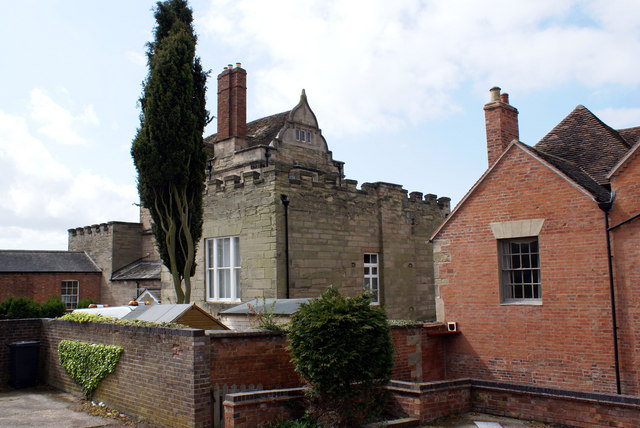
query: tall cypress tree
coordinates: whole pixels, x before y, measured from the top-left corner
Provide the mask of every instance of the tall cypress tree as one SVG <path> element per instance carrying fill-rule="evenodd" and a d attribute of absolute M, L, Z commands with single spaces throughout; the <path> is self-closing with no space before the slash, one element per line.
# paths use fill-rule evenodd
<path fill-rule="evenodd" d="M 148 43 L 147 53 L 149 72 L 145 81 L 141 98 L 140 126 L 133 141 L 131 152 L 138 172 L 138 188 L 142 205 L 149 210 L 153 221 L 153 234 L 162 260 L 171 273 L 178 303 L 190 302 L 191 278 L 195 272 L 196 245 L 202 234 L 202 198 L 204 187 L 206 156 L 203 143 L 203 132 L 209 115 L 205 108 L 205 97 L 207 73 L 203 72 L 199 59 L 195 55 L 197 37 L 194 32 L 192 11 L 185 0 L 167 0 L 156 4 L 154 14 L 157 24 L 154 30 L 154 40 Z"/>

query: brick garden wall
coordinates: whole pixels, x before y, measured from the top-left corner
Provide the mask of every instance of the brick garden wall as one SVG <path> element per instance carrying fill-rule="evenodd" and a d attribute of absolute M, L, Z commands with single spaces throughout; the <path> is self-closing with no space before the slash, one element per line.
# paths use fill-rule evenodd
<path fill-rule="evenodd" d="M 101 280 L 101 272 L 95 272 L 93 273 L 3 273 L 0 277 L 0 302 L 11 296 L 16 297 L 27 297 L 35 300 L 41 304 L 54 295 L 61 296 L 61 283 L 65 280 L 79 280 L 79 300 L 83 298 L 90 298 L 100 302 L 101 294 L 100 284 Z"/>
<path fill-rule="evenodd" d="M 79 394 L 81 390 L 68 376 L 59 363 L 57 347 L 60 340 L 69 339 L 120 346 L 124 349 L 114 373 L 104 378 L 94 393 L 94 400 L 101 401 L 131 416 L 145 419 L 155 424 L 174 427 L 211 426 L 209 367 L 209 342 L 203 330 L 183 329 L 146 328 L 97 323 L 82 324 L 56 320 L 43 320 L 41 340 L 47 384 L 62 390 Z"/>
<path fill-rule="evenodd" d="M 0 320 L 0 390 L 4 389 L 10 377 L 10 359 L 11 349 L 5 345 L 8 343 L 27 340 L 40 340 L 41 336 L 41 319 L 22 319 L 20 320 Z"/>

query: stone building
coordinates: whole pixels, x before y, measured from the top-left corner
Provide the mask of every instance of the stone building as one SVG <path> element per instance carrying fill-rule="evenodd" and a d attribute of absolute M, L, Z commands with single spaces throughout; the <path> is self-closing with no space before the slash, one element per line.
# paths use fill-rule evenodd
<path fill-rule="evenodd" d="M 448 341 L 446 356 L 447 377 L 467 377 L 573 390 L 638 395 L 640 391 L 638 344 L 640 340 L 640 302 L 638 296 L 640 271 L 640 127 L 613 130 L 583 106 L 578 106 L 537 144 L 531 147 L 518 141 L 518 112 L 498 88 L 493 88 L 491 100 L 485 107 L 489 168 L 461 201 L 433 236 L 436 266 L 437 312 L 439 321 L 456 322 L 460 333 Z"/>
<path fill-rule="evenodd" d="M 136 299 L 146 289 L 159 299 L 161 291 L 161 276 L 162 264 L 154 244 L 148 212 L 141 210 L 141 223 L 117 222 L 112 222 L 68 229 L 68 251 L 85 251 L 102 270 L 101 287 L 101 303 L 112 305 L 120 305 Z"/>
<path fill-rule="evenodd" d="M 303 91 L 298 104 L 290 111 L 246 122 L 246 71 L 238 65 L 227 67 L 218 77 L 218 132 L 204 140 L 210 155 L 204 199 L 203 237 L 198 245 L 196 259 L 198 267 L 192 282 L 192 300 L 213 314 L 242 302 L 257 298 L 301 298 L 318 296 L 331 284 L 352 295 L 366 288 L 372 292 L 376 303 L 384 305 L 392 318 L 428 320 L 435 318 L 432 249 L 427 239 L 449 213 L 449 198 L 415 192 L 408 194 L 400 185 L 385 183 L 364 183 L 358 190 L 356 181 L 345 178 L 343 162 L 335 161 Z M 70 248 L 83 249 L 92 255 L 91 246 L 77 238 L 82 229 L 70 230 Z M 163 275 L 162 300 L 171 303 L 176 298 L 166 270 Z M 150 235 L 143 235 L 148 228 L 139 226 L 130 239 L 148 242 Z M 132 293 L 131 285 L 127 291 L 112 286 L 113 293 Z M 115 254 L 118 250 L 113 245 L 109 251 Z M 138 251 L 137 257 L 144 257 L 144 251 Z"/>

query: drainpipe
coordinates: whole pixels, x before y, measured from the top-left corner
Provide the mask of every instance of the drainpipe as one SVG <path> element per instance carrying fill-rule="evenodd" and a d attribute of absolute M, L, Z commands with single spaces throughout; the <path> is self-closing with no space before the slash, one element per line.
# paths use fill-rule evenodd
<path fill-rule="evenodd" d="M 285 229 L 285 251 L 286 273 L 286 297 L 288 300 L 290 296 L 289 277 L 289 242 L 288 219 L 288 208 L 290 201 L 287 195 L 281 194 L 280 197 L 282 203 L 284 207 Z"/>
<path fill-rule="evenodd" d="M 605 216 L 606 239 L 607 245 L 607 253 L 609 277 L 610 293 L 612 317 L 612 324 L 614 347 L 615 369 L 617 394 L 621 394 L 620 372 L 619 365 L 619 356 L 616 313 L 615 300 L 615 293 L 612 260 L 612 255 L 610 238 L 609 213 L 615 198 L 615 193 L 612 190 L 610 200 L 607 202 L 598 203 L 599 208 L 604 212 Z"/>

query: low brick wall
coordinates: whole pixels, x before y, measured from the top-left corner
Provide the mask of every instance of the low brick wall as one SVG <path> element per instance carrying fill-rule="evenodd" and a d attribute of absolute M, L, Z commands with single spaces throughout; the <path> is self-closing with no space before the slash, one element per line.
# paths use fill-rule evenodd
<path fill-rule="evenodd" d="M 575 391 L 527 386 L 502 382 L 470 379 L 460 379 L 448 381 L 415 383 L 392 381 L 388 387 L 391 392 L 387 410 L 399 416 L 408 416 L 418 419 L 423 423 L 454 413 L 472 411 L 576 427 L 611 426 L 640 426 L 640 397 Z"/>
<path fill-rule="evenodd" d="M 10 359 L 11 349 L 5 344 L 27 340 L 41 340 L 41 319 L 22 319 L 20 320 L 0 320 L 0 389 L 5 388 L 10 378 Z M 39 379 L 41 379 L 43 371 L 41 367 L 39 371 Z"/>
<path fill-rule="evenodd" d="M 304 393 L 304 388 L 291 388 L 287 389 L 270 390 L 242 393 L 228 394 L 224 402 L 224 428 L 254 428 L 268 423 L 300 418 L 304 413 L 303 403 Z"/>

